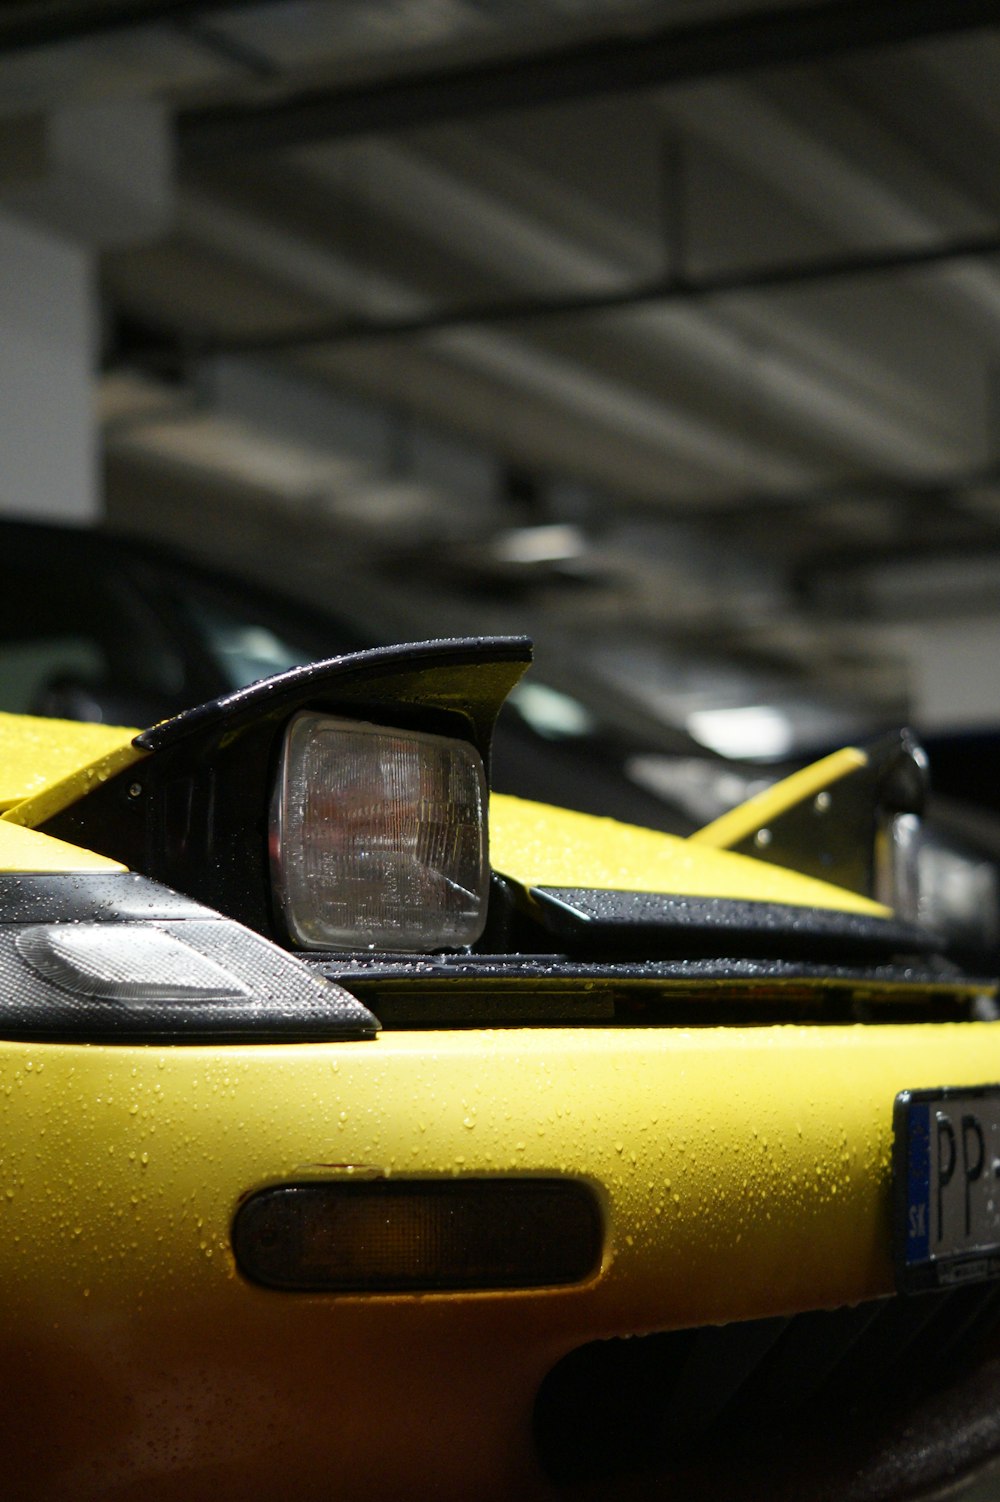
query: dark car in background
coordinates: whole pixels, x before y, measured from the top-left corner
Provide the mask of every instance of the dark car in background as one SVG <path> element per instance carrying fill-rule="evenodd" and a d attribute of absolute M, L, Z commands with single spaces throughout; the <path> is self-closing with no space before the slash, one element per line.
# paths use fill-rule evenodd
<path fill-rule="evenodd" d="M 0 710 L 126 725 L 144 726 L 296 665 L 377 645 L 331 605 L 329 613 L 311 609 L 276 591 L 265 590 L 158 545 L 96 531 L 4 521 L 0 529 Z M 699 822 L 628 774 L 631 760 L 663 750 L 655 739 L 624 734 L 574 696 L 530 679 L 516 691 L 502 716 L 494 743 L 494 782 L 497 789 L 676 832 L 685 832 Z"/>

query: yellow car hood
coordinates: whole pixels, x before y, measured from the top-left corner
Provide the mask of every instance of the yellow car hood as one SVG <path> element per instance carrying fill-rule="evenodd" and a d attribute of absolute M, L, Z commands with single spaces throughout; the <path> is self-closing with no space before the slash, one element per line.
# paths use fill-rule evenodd
<path fill-rule="evenodd" d="M 51 787 L 70 781 L 78 784 L 78 797 L 97 781 L 105 779 L 137 756 L 130 743 L 138 732 L 127 728 L 0 713 L 0 811 L 7 811 L 16 805 L 38 797 Z"/>
<path fill-rule="evenodd" d="M 890 910 L 860 895 L 761 861 L 701 844 L 696 837 L 686 839 L 589 815 L 496 794 L 491 798 L 491 862 L 495 870 L 532 887 L 586 887 L 592 889 L 667 893 L 690 897 L 747 900 L 826 908 L 885 917 Z"/>

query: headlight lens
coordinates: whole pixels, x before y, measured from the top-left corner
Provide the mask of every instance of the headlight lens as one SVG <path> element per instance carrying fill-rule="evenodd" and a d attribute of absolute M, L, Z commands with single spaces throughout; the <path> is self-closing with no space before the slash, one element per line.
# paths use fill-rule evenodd
<path fill-rule="evenodd" d="M 488 882 L 485 772 L 477 750 L 464 741 L 388 728 L 305 712 L 295 717 L 287 731 L 272 823 L 271 842 L 276 892 L 289 933 L 298 944 L 312 948 L 375 948 L 414 951 L 464 947 L 479 938 L 485 923 Z"/>

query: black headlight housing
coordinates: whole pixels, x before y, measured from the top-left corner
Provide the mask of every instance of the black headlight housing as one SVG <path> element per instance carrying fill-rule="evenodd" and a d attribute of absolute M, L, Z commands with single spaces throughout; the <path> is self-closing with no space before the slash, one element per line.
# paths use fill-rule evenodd
<path fill-rule="evenodd" d="M 352 654 L 297 668 L 193 709 L 140 734 L 134 743 L 147 757 L 77 800 L 42 824 L 42 831 L 107 856 L 283 943 L 297 940 L 284 902 L 275 900 L 272 878 L 274 851 L 273 805 L 290 724 L 305 712 L 350 725 L 371 727 L 391 740 L 428 744 L 435 740 L 472 752 L 487 776 L 493 724 L 507 695 L 531 662 L 531 643 L 523 638 L 478 638 L 425 642 Z M 479 922 L 429 935 L 428 948 L 463 947 Z M 374 939 L 359 931 L 358 948 L 368 947 Z M 417 948 L 413 935 L 401 948 Z"/>

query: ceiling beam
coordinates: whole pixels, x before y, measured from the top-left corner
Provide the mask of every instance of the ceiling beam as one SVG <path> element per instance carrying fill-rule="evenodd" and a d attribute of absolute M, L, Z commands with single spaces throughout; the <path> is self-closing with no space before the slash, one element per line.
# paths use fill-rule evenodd
<path fill-rule="evenodd" d="M 74 3 L 54 5 L 48 0 L 37 3 L 29 1 L 18 5 L 0 8 L 0 55 L 135 30 L 144 26 L 168 23 L 186 24 L 254 5 L 259 8 L 259 0 L 78 0 Z"/>
<path fill-rule="evenodd" d="M 719 297 L 776 291 L 861 277 L 927 269 L 968 259 L 1000 255 L 1000 234 L 993 232 L 918 246 L 854 252 L 754 268 L 739 268 L 701 275 L 675 274 L 634 285 L 599 291 L 494 300 L 396 317 L 348 314 L 290 327 L 271 334 L 234 338 L 189 333 L 190 348 L 210 353 L 263 354 L 369 340 L 416 338 L 468 326 L 485 326 L 618 311 L 650 304 L 696 303 Z M 146 352 L 153 364 L 165 352 L 162 339 L 157 339 Z M 138 358 L 144 353 L 140 343 L 129 345 L 129 354 Z"/>
<path fill-rule="evenodd" d="M 180 116 L 181 144 L 187 155 L 200 158 L 240 150 L 278 149 L 355 135 L 394 131 L 504 111 L 630 91 L 647 90 L 696 79 L 737 74 L 764 67 L 804 62 L 867 48 L 891 46 L 1000 23 L 999 0 L 840 0 L 745 12 L 697 24 L 678 25 L 623 35 L 616 34 L 515 56 L 298 93 L 278 99 L 262 99 L 190 110 Z"/>

